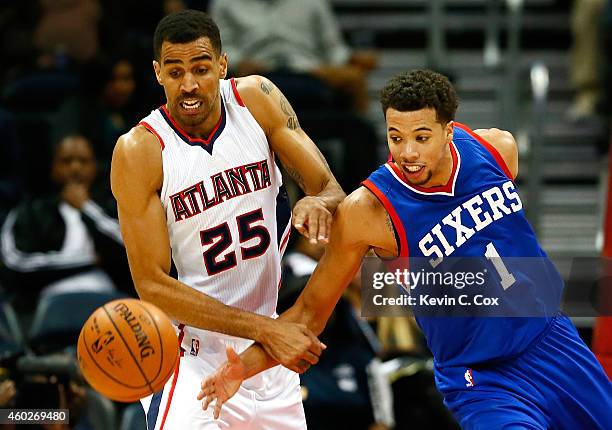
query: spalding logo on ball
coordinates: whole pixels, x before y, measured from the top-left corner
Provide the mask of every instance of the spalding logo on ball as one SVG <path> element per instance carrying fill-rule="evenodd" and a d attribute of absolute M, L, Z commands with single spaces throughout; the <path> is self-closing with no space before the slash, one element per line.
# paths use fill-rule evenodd
<path fill-rule="evenodd" d="M 113 400 L 125 402 L 133 402 L 160 390 L 173 373 L 178 359 L 179 347 L 175 331 L 168 317 L 157 307 L 149 303 L 135 299 L 120 299 L 108 303 L 97 309 L 84 324 L 78 340 L 77 353 L 79 365 L 86 380 L 92 387 L 105 396 Z"/>

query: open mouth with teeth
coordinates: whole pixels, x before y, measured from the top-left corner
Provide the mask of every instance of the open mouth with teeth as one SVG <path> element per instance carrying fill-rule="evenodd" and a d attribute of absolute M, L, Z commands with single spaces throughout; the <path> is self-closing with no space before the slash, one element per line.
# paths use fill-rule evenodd
<path fill-rule="evenodd" d="M 421 165 L 403 165 L 402 168 L 403 166 L 404 175 L 409 179 L 415 179 L 421 175 L 425 168 L 425 166 Z"/>
<path fill-rule="evenodd" d="M 184 110 L 188 111 L 192 111 L 197 110 L 200 106 L 201 108 L 202 102 L 199 100 L 184 100 L 179 103 L 179 104 Z"/>
<path fill-rule="evenodd" d="M 424 170 L 424 166 L 420 165 L 412 165 L 410 166 L 404 166 L 405 171 L 412 174 L 420 172 L 423 168 Z"/>

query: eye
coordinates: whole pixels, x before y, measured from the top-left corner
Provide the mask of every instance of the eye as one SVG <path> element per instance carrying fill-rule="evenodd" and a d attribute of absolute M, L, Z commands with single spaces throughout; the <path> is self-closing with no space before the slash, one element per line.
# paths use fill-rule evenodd
<path fill-rule="evenodd" d="M 400 142 L 402 139 L 402 138 L 398 136 L 392 135 L 391 137 L 390 135 L 390 140 L 396 143 Z"/>
<path fill-rule="evenodd" d="M 180 76 L 180 72 L 176 69 L 174 69 L 170 71 L 169 74 L 172 78 L 176 78 Z"/>
<path fill-rule="evenodd" d="M 429 140 L 429 136 L 419 136 L 415 139 L 419 142 L 427 142 L 425 141 Z"/>
<path fill-rule="evenodd" d="M 201 67 L 197 68 L 197 73 L 200 74 L 205 74 L 208 70 L 208 69 L 204 67 Z"/>

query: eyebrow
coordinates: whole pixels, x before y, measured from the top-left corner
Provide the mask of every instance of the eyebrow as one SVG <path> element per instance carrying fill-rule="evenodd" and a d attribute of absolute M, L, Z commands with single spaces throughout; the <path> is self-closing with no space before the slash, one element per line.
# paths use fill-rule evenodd
<path fill-rule="evenodd" d="M 191 58 L 189 62 L 193 63 L 204 60 L 212 60 L 212 57 L 208 54 L 204 54 L 199 56 Z M 183 61 L 179 59 L 175 59 L 169 58 L 171 59 L 164 59 L 163 62 L 165 64 L 181 64 L 184 62 Z"/>
<path fill-rule="evenodd" d="M 413 131 L 413 132 L 424 131 L 432 131 L 431 128 L 424 126 L 422 126 L 414 130 Z M 388 131 L 393 131 L 400 132 L 400 130 L 395 127 L 392 126 L 388 128 Z"/>

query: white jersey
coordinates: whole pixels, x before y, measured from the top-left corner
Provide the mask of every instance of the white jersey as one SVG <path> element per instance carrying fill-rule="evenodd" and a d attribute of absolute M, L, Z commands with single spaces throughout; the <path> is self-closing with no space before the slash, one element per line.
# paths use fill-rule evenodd
<path fill-rule="evenodd" d="M 162 146 L 163 182 L 160 197 L 166 213 L 172 256 L 180 281 L 228 305 L 267 316 L 275 315 L 280 279 L 280 260 L 290 232 L 290 208 L 282 184 L 281 175 L 264 132 L 242 101 L 232 80 L 221 80 L 220 84 L 221 102 L 221 115 L 220 120 L 207 140 L 193 138 L 180 128 L 164 106 L 152 112 L 140 123 L 157 136 Z M 182 337 L 190 337 L 196 330 L 188 327 Z M 186 348 L 192 347 L 191 343 L 183 342 Z"/>
<path fill-rule="evenodd" d="M 172 118 L 165 107 L 155 110 L 140 123 L 158 137 L 162 146 L 163 182 L 160 197 L 165 210 L 173 260 L 177 269 L 179 280 L 189 286 L 232 306 L 267 316 L 275 315 L 280 277 L 280 260 L 290 233 L 290 206 L 282 185 L 281 175 L 264 132 L 240 99 L 233 80 L 223 80 L 220 85 L 221 99 L 221 119 L 207 140 L 190 138 Z M 266 370 L 244 382 L 236 395 L 225 404 L 219 420 L 212 418 L 212 407 L 205 412 L 196 398 L 201 380 L 226 360 L 226 346 L 231 346 L 240 353 L 253 342 L 181 325 L 177 326 L 182 349 L 175 372 L 162 390 L 141 400 L 147 419 L 147 428 L 156 430 L 175 429 L 219 430 L 223 428 L 263 430 L 307 429 L 297 374 L 281 366 Z"/>

